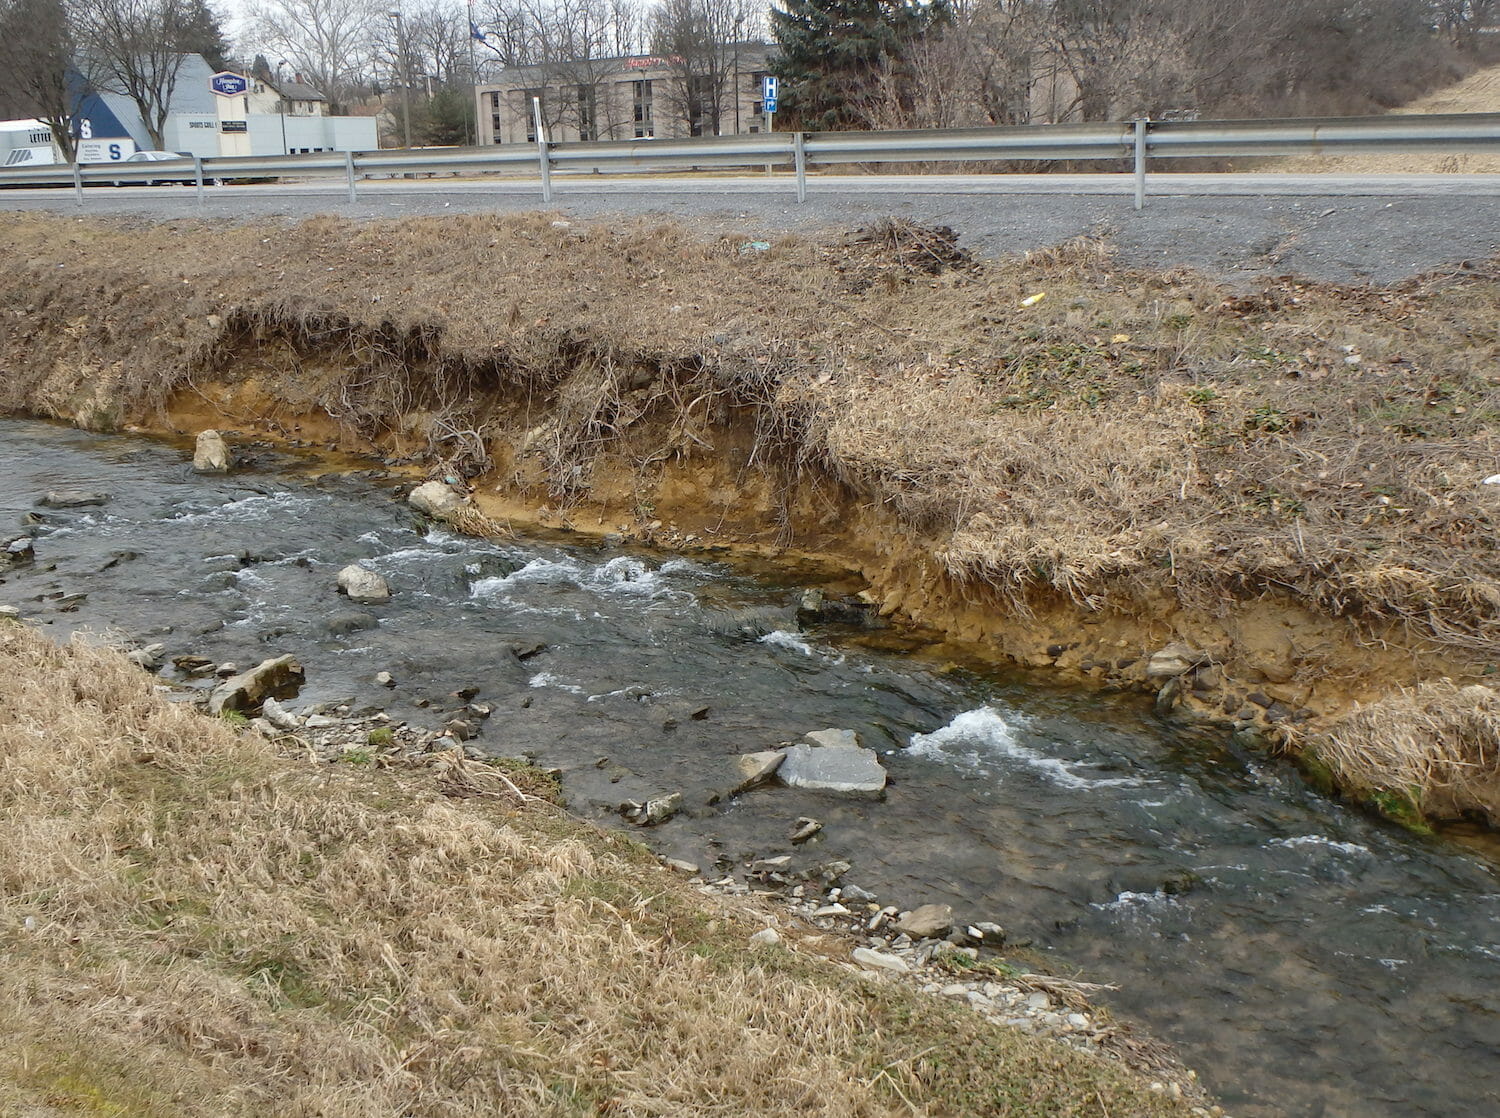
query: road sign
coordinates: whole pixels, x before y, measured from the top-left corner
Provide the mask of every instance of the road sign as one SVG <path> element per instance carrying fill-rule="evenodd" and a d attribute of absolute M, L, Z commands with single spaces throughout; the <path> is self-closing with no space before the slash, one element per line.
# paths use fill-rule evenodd
<path fill-rule="evenodd" d="M 248 81 L 243 75 L 226 71 L 214 74 L 210 79 L 209 84 L 213 93 L 220 96 L 231 97 L 242 95 L 248 90 Z"/>
<path fill-rule="evenodd" d="M 765 75 L 763 79 L 763 111 L 768 114 L 776 112 L 778 101 L 778 78 L 772 75 Z"/>

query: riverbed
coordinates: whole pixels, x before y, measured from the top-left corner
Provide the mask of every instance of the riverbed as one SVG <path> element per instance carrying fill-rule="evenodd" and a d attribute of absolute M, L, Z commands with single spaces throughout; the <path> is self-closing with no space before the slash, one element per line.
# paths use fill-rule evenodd
<path fill-rule="evenodd" d="M 798 621 L 796 603 L 809 585 L 842 593 L 854 588 L 832 573 L 741 562 L 714 553 L 666 554 L 565 537 L 488 542 L 462 538 L 420 523 L 388 479 L 337 472 L 263 449 L 252 467 L 218 479 L 193 474 L 183 447 L 26 421 L 0 421 L 0 537 L 34 531 L 36 564 L 0 574 L 0 599 L 60 638 L 82 629 L 245 667 L 282 652 L 299 656 L 309 678 L 292 707 L 341 702 L 435 728 L 473 702 L 492 709 L 472 745 L 559 768 L 572 810 L 620 827 L 619 803 L 680 790 L 687 810 L 641 836 L 665 853 L 731 872 L 751 859 L 791 852 L 797 865 L 848 860 L 848 880 L 901 907 L 945 901 L 964 919 L 997 921 L 1059 971 L 1120 986 L 1100 1000 L 1172 1042 L 1234 1115 L 1475 1115 L 1500 1112 L 1500 877 L 1490 862 L 1448 839 L 1417 836 L 1311 792 L 1286 763 L 1233 746 L 1227 735 L 1159 720 L 1141 697 L 1060 690 L 1041 679 L 961 659 L 916 632 Z M 774 787 L 713 803 L 731 758 L 830 727 L 851 729 L 880 754 L 891 784 L 880 802 Z M 357 560 L 386 576 L 395 594 L 387 605 L 356 606 L 336 594 L 336 571 Z M 49 489 L 107 492 L 107 504 L 67 509 L 34 508 Z M 815 841 L 793 849 L 785 835 L 803 815 L 825 824 Z M 169 668 L 167 679 L 207 687 Z"/>

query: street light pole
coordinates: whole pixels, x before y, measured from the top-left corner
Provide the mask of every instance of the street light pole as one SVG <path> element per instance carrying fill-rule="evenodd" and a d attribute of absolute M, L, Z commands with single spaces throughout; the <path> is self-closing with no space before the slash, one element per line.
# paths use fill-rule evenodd
<path fill-rule="evenodd" d="M 283 155 L 289 154 L 289 150 L 286 131 L 285 115 L 286 107 L 286 96 L 282 88 L 284 84 L 281 73 L 282 67 L 288 64 L 286 60 L 279 60 L 277 64 L 277 100 L 280 123 L 281 136 L 283 144 Z"/>

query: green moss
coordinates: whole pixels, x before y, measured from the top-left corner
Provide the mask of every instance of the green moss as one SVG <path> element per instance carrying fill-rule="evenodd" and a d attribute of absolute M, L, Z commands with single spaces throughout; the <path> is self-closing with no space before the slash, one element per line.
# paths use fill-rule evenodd
<path fill-rule="evenodd" d="M 1366 805 L 1390 820 L 1417 834 L 1431 835 L 1435 832 L 1421 811 L 1415 794 L 1392 790 L 1381 790 L 1370 793 L 1364 801 Z"/>

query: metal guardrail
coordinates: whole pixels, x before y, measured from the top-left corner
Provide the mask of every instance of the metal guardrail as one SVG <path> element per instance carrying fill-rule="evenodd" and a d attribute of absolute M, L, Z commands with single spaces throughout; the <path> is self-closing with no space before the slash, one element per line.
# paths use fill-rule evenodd
<path fill-rule="evenodd" d="M 1136 209 L 1144 205 L 1150 161 L 1238 156 L 1333 155 L 1367 153 L 1500 151 L 1500 113 L 1229 121 L 1159 122 L 1147 120 L 1114 123 L 868 132 L 788 132 L 700 138 L 518 144 L 478 148 L 443 148 L 247 157 L 190 158 L 150 163 L 119 163 L 0 169 L 0 186 L 72 186 L 81 205 L 87 185 L 175 180 L 195 185 L 200 203 L 206 186 L 220 180 L 269 177 L 341 177 L 346 181 L 349 202 L 358 200 L 358 180 L 376 175 L 399 176 L 462 173 L 537 173 L 543 201 L 552 201 L 551 171 L 669 170 L 788 165 L 794 170 L 798 201 L 807 198 L 807 167 L 842 164 L 1041 160 L 1122 160 L 1133 171 Z"/>

